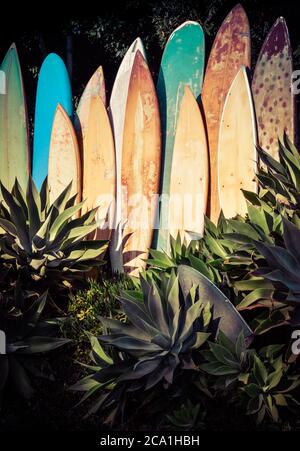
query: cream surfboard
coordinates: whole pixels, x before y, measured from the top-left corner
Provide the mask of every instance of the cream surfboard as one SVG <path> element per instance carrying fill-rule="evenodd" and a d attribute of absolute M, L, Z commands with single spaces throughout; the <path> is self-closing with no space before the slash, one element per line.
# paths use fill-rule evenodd
<path fill-rule="evenodd" d="M 202 115 L 196 100 L 190 88 L 186 85 L 180 108 L 177 124 L 173 153 L 170 181 L 169 226 L 171 235 L 175 238 L 179 235 L 189 244 L 193 236 L 198 237 L 203 236 L 204 224 L 204 217 L 207 205 L 209 182 L 209 170 L 207 138 Z"/>
<path fill-rule="evenodd" d="M 51 202 L 55 201 L 64 189 L 72 182 L 72 188 L 71 195 L 77 194 L 77 200 L 79 203 L 81 196 L 81 167 L 79 150 L 76 135 L 70 119 L 63 107 L 59 104 L 56 110 L 53 122 L 50 144 L 48 167 L 48 180 L 50 192 L 50 198 Z"/>
<path fill-rule="evenodd" d="M 85 139 L 85 145 L 83 155 L 83 184 L 82 197 L 85 202 L 82 209 L 83 213 L 94 208 L 98 208 L 96 219 L 99 221 L 99 226 L 93 238 L 97 239 L 110 240 L 114 217 L 115 183 L 116 179 L 114 146 L 112 130 L 106 109 L 100 95 L 91 96 Z"/>
<path fill-rule="evenodd" d="M 159 189 L 161 150 L 160 121 L 158 102 L 154 85 L 148 66 L 140 51 L 137 51 L 134 61 L 128 91 L 124 129 L 122 162 L 121 171 L 123 208 L 121 221 L 125 224 L 123 231 L 123 262 L 125 271 L 133 276 L 137 276 L 141 270 L 145 268 L 145 263 L 152 240 L 157 210 L 156 211 Z"/>
<path fill-rule="evenodd" d="M 105 106 L 106 104 L 106 96 L 105 83 L 103 70 L 101 65 L 95 72 L 87 84 L 81 97 L 78 106 L 75 116 L 74 121 L 74 125 L 78 140 L 81 155 L 83 154 L 86 143 L 86 133 L 90 109 L 91 98 L 94 96 L 100 96 Z"/>
<path fill-rule="evenodd" d="M 257 142 L 257 137 L 256 124 L 252 96 L 249 84 L 247 72 L 245 67 L 242 66 L 232 84 L 225 102 L 220 128 L 220 132 L 218 154 L 218 174 L 220 207 L 227 218 L 232 218 L 239 214 L 244 216 L 247 211 L 247 207 L 245 199 L 241 190 L 256 191 L 257 187 L 255 180 L 255 174 L 257 166 L 257 154 L 256 150 Z"/>
<path fill-rule="evenodd" d="M 110 247 L 110 259 L 113 272 L 123 272 L 122 247 L 122 234 L 121 213 L 122 209 L 121 198 L 121 176 L 122 154 L 124 127 L 125 113 L 130 77 L 134 59 L 138 49 L 145 58 L 145 51 L 141 39 L 137 38 L 132 44 L 125 55 L 120 66 L 114 83 L 110 100 L 110 105 L 109 109 L 115 144 L 116 172 L 116 205 L 114 230 Z"/>

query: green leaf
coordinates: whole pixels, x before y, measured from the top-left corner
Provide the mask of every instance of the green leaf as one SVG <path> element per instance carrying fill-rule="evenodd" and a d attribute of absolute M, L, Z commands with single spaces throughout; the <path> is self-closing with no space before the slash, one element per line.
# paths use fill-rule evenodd
<path fill-rule="evenodd" d="M 69 220 L 77 213 L 80 211 L 83 205 L 83 202 L 80 203 L 67 209 L 57 217 L 50 229 L 50 233 L 49 237 L 50 241 L 53 241 L 56 236 L 59 232 L 62 226 Z"/>
<path fill-rule="evenodd" d="M 189 256 L 189 260 L 192 267 L 201 273 L 205 276 L 212 281 L 214 281 L 214 278 L 211 272 L 205 263 L 200 259 L 190 254 Z"/>
<path fill-rule="evenodd" d="M 278 386 L 282 378 L 283 374 L 283 368 L 281 367 L 276 371 L 268 375 L 266 382 L 267 387 L 268 385 L 268 390 L 271 390 Z"/>
<path fill-rule="evenodd" d="M 261 389 L 260 388 L 257 384 L 252 383 L 248 385 L 244 387 L 243 386 L 243 391 L 251 398 L 255 398 L 259 397 L 261 393 Z"/>
<path fill-rule="evenodd" d="M 14 346 L 19 346 L 23 348 L 19 353 L 26 354 L 44 353 L 58 348 L 72 341 L 70 339 L 62 338 L 48 337 L 38 336 L 34 336 L 25 340 L 14 343 Z"/>
<path fill-rule="evenodd" d="M 209 333 L 201 332 L 197 332 L 196 335 L 196 340 L 195 344 L 190 348 L 193 349 L 197 349 L 201 347 L 209 338 L 211 334 Z"/>
<path fill-rule="evenodd" d="M 224 365 L 218 362 L 213 362 L 215 363 L 205 363 L 200 365 L 199 367 L 205 372 L 211 375 L 216 376 L 222 376 L 235 375 L 237 374 L 237 370 L 226 365 Z"/>
<path fill-rule="evenodd" d="M 253 374 L 258 384 L 262 387 L 266 386 L 268 374 L 264 364 L 257 355 L 254 355 L 254 361 Z"/>
<path fill-rule="evenodd" d="M 236 361 L 235 357 L 228 349 L 223 346 L 219 344 L 214 343 L 210 343 L 210 349 L 211 351 L 215 356 L 218 361 L 223 363 L 224 365 L 228 365 L 237 370 L 239 370 L 240 367 L 239 362 Z"/>
<path fill-rule="evenodd" d="M 248 204 L 247 206 L 249 218 L 251 222 L 252 222 L 260 227 L 266 235 L 269 235 L 270 231 L 269 227 L 264 210 L 262 208 L 258 208 Z"/>
<path fill-rule="evenodd" d="M 240 311 L 246 310 L 258 301 L 263 300 L 271 300 L 273 299 L 274 289 L 257 289 L 252 292 L 247 296 L 237 305 L 237 309 Z"/>

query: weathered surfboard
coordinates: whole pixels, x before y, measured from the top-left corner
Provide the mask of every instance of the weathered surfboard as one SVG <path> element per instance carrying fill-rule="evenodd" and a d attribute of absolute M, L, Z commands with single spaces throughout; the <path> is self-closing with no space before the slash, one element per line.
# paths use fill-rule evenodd
<path fill-rule="evenodd" d="M 230 87 L 241 66 L 251 67 L 251 44 L 249 22 L 246 14 L 241 5 L 237 5 L 229 14 L 225 19 L 218 32 L 213 45 L 206 70 L 203 87 L 202 98 L 203 106 L 207 128 L 209 144 L 210 164 L 210 174 L 209 215 L 212 221 L 216 223 L 218 220 L 220 212 L 220 207 L 218 189 L 218 162 L 217 160 L 220 123 L 225 101 L 227 95 Z"/>
<path fill-rule="evenodd" d="M 295 97 L 292 91 L 292 80 L 293 70 L 292 53 L 287 25 L 283 18 L 279 18 L 273 26 L 264 43 L 258 60 L 256 66 L 252 84 L 252 89 L 257 119 L 258 129 L 259 145 L 275 159 L 279 160 L 278 149 L 278 139 L 282 140 L 285 132 L 293 142 L 295 138 Z"/>
<path fill-rule="evenodd" d="M 246 201 L 241 190 L 256 191 L 257 187 L 255 180 L 255 175 L 257 167 L 257 133 L 253 102 L 249 83 L 246 68 L 242 67 L 233 82 L 225 102 L 224 109 L 221 121 L 219 142 L 218 159 L 218 168 L 219 190 L 220 207 L 227 218 L 232 218 L 239 214 L 244 216 L 247 211 Z"/>
<path fill-rule="evenodd" d="M 116 76 L 111 95 L 109 112 L 112 126 L 115 144 L 116 172 L 116 200 L 115 221 L 110 250 L 110 256 L 112 271 L 123 273 L 122 240 L 122 234 L 121 213 L 122 209 L 121 194 L 121 177 L 122 155 L 124 128 L 125 114 L 128 91 L 129 81 L 135 56 L 138 49 L 145 58 L 145 52 L 141 39 L 137 38 L 129 48 L 123 59 Z"/>
<path fill-rule="evenodd" d="M 5 57 L 0 67 L 2 76 L 1 81 L 0 104 L 0 179 L 6 188 L 10 190 L 14 184 L 16 177 L 23 188 L 26 188 L 30 166 L 28 135 L 28 125 L 26 104 L 21 70 L 17 50 L 15 44 L 12 44 Z"/>
<path fill-rule="evenodd" d="M 123 260 L 125 272 L 136 277 L 140 271 L 146 267 L 143 260 L 147 258 L 152 239 L 156 215 L 156 206 L 159 190 L 161 151 L 160 120 L 158 103 L 155 89 L 149 69 L 140 51 L 137 51 L 134 61 L 129 85 L 126 109 L 124 129 L 121 179 L 122 183 L 122 192 L 123 202 L 122 221 L 125 225 L 123 231 Z"/>
<path fill-rule="evenodd" d="M 61 105 L 59 104 L 56 110 L 53 123 L 50 144 L 48 168 L 48 182 L 50 190 L 50 201 L 53 203 L 66 187 L 72 182 L 71 196 L 77 194 L 77 202 L 80 202 L 81 198 L 81 166 L 79 150 L 77 140 L 73 126 L 68 115 Z"/>
<path fill-rule="evenodd" d="M 206 212 L 209 182 L 209 172 L 208 149 L 206 133 L 201 112 L 192 92 L 190 88 L 186 85 L 180 108 L 174 145 L 170 183 L 169 226 L 170 234 L 176 239 L 179 233 L 183 241 L 184 238 L 188 245 L 194 236 L 203 237 L 204 223 L 204 216 Z"/>
<path fill-rule="evenodd" d="M 90 109 L 91 98 L 94 96 L 100 96 L 104 105 L 106 105 L 106 93 L 104 76 L 102 66 L 100 66 L 94 73 L 86 86 L 80 99 L 74 119 L 74 126 L 76 133 L 80 150 L 81 155 L 83 154 L 86 143 L 86 135 L 88 120 Z"/>
<path fill-rule="evenodd" d="M 90 102 L 87 126 L 85 134 L 85 145 L 83 151 L 83 192 L 82 196 L 85 201 L 82 211 L 83 213 L 94 208 L 98 208 L 96 219 L 100 221 L 99 226 L 93 238 L 106 240 L 110 239 L 114 216 L 116 181 L 115 157 L 113 136 L 110 123 L 107 112 L 102 99 L 99 95 L 95 95 L 90 98 Z"/>
<path fill-rule="evenodd" d="M 157 90 L 160 108 L 162 134 L 163 154 L 161 184 L 161 193 L 167 199 L 170 188 L 170 180 L 173 150 L 179 109 L 184 92 L 185 85 L 189 85 L 196 99 L 199 100 L 202 87 L 205 59 L 205 43 L 204 34 L 201 26 L 195 22 L 188 21 L 183 24 L 172 33 L 166 45 L 162 59 L 158 79 Z M 161 202 L 160 209 L 160 227 L 156 241 L 155 247 L 163 250 L 167 250 L 168 244 L 168 202 Z"/>

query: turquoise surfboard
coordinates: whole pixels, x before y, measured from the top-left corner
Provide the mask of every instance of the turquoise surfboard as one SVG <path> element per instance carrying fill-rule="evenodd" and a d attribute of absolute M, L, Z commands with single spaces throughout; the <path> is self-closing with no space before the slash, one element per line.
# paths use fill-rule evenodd
<path fill-rule="evenodd" d="M 34 128 L 33 158 L 32 163 L 32 177 L 38 189 L 40 189 L 42 184 L 48 173 L 48 162 L 50 141 L 53 121 L 57 105 L 60 103 L 71 119 L 73 114 L 71 86 L 69 76 L 65 65 L 63 61 L 58 55 L 51 53 L 45 59 L 40 70 L 38 81 L 36 100 Z"/>
<path fill-rule="evenodd" d="M 163 55 L 159 72 L 157 87 L 158 98 L 160 107 L 162 134 L 163 155 L 162 164 L 161 191 L 160 191 L 163 196 L 160 205 L 160 219 L 159 230 L 156 237 L 154 245 L 157 249 L 167 251 L 168 237 L 168 205 L 163 201 L 169 193 L 172 158 L 176 129 L 176 124 L 185 86 L 188 85 L 199 102 L 202 88 L 205 62 L 205 39 L 203 30 L 200 24 L 190 21 L 184 23 L 172 33 L 166 45 Z"/>

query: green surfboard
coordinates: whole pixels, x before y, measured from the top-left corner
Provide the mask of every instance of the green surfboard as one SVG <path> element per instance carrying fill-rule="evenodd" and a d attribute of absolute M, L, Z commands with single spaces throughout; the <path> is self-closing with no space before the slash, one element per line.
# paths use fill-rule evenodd
<path fill-rule="evenodd" d="M 8 51 L 0 67 L 1 73 L 0 114 L 0 181 L 10 190 L 12 187 L 16 178 L 17 178 L 22 187 L 26 187 L 29 170 L 28 122 L 27 121 L 27 114 L 21 70 L 17 50 L 14 43 Z"/>
<path fill-rule="evenodd" d="M 173 150 L 176 130 L 176 124 L 183 95 L 185 86 L 189 85 L 196 99 L 200 101 L 200 96 L 202 88 L 205 60 L 205 39 L 202 27 L 196 22 L 189 21 L 184 23 L 172 33 L 166 45 L 162 59 L 158 78 L 157 89 L 160 108 L 162 133 L 162 140 L 163 152 L 161 186 L 160 219 L 159 228 L 154 245 L 158 249 L 166 251 L 169 237 L 168 230 L 168 201 Z"/>

